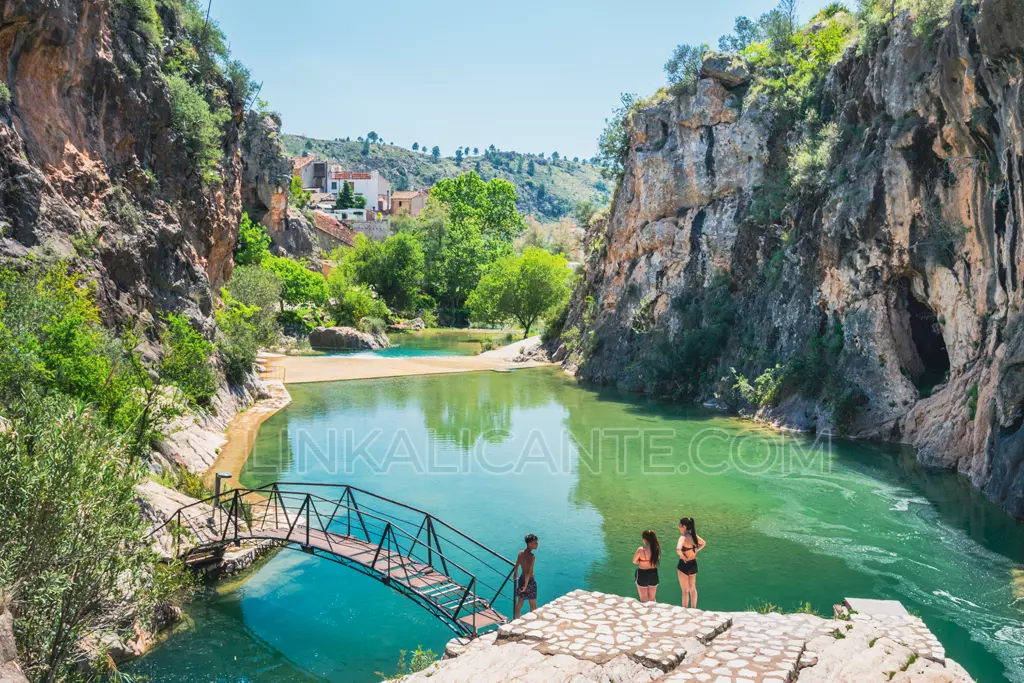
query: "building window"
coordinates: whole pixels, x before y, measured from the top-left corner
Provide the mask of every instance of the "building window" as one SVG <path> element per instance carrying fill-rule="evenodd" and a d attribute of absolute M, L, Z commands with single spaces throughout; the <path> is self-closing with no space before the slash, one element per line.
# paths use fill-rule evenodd
<path fill-rule="evenodd" d="M 332 190 L 337 190 L 338 188 L 338 183 L 336 182 L 332 182 Z"/>

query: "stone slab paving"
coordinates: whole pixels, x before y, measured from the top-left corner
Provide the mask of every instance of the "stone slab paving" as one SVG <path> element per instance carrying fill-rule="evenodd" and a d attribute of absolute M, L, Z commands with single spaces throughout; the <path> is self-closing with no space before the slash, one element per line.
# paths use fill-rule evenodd
<path fill-rule="evenodd" d="M 641 603 L 635 599 L 600 593 L 578 590 L 570 593 L 509 624 L 499 627 L 497 639 L 499 644 L 503 641 L 522 641 L 535 643 L 534 649 L 546 655 L 567 655 L 601 664 L 624 654 L 646 666 L 668 671 L 676 667 L 686 657 L 688 649 L 708 643 L 731 626 L 731 619 L 720 613 L 677 607 L 659 603 Z"/>
<path fill-rule="evenodd" d="M 451 640 L 446 651 L 446 660 L 406 680 L 441 683 L 610 683 L 836 683 L 840 681 L 891 681 L 898 683 L 974 683 L 953 660 L 937 661 L 943 650 L 919 618 L 902 614 L 892 605 L 879 605 L 871 615 L 849 610 L 849 606 L 836 606 L 836 620 L 805 614 L 712 613 L 585 591 L 575 591 L 477 640 Z"/>
<path fill-rule="evenodd" d="M 832 634 L 845 628 L 844 622 L 803 614 L 762 614 L 746 612 L 730 614 L 733 627 L 710 642 L 703 655 L 686 662 L 661 680 L 667 683 L 693 682 L 706 683 L 787 683 L 794 680 L 800 667 L 811 665 L 809 657 L 802 659 L 807 641 L 822 635 Z"/>

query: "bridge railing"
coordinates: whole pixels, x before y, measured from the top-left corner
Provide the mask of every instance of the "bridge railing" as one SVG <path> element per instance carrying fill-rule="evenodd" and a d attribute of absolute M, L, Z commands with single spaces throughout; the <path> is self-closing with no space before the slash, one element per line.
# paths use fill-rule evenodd
<path fill-rule="evenodd" d="M 187 542 L 190 548 L 237 543 L 246 538 L 274 538 L 308 547 L 314 546 L 343 557 L 360 549 L 345 545 L 345 539 L 359 541 L 375 549 L 372 558 L 361 558 L 374 571 L 402 581 L 425 598 L 433 599 L 454 622 L 462 614 L 472 619 L 470 627 L 476 633 L 475 614 L 483 605 L 497 610 L 500 597 L 514 600 L 513 563 L 454 527 L 417 508 L 347 485 L 314 484 L 280 482 L 253 489 L 234 489 L 179 509 L 163 526 L 172 525 L 174 543 Z M 426 566 L 463 588 L 442 600 L 426 586 L 415 587 L 416 575 Z M 334 494 L 331 499 L 320 493 Z"/>

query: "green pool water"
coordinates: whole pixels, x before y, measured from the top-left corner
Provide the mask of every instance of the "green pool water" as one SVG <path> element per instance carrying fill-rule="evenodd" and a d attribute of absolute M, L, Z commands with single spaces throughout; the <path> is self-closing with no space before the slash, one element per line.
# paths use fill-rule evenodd
<path fill-rule="evenodd" d="M 502 330 L 429 329 L 417 332 L 407 332 L 389 333 L 390 348 L 380 350 L 344 353 L 343 355 L 365 357 L 427 357 L 473 355 L 480 353 L 484 341 L 489 340 L 497 345 L 504 345 L 508 332 Z"/>
<path fill-rule="evenodd" d="M 739 611 L 766 601 L 790 610 L 807 601 L 823 614 L 845 596 L 898 599 L 924 619 L 954 657 L 980 681 L 1024 681 L 1024 627 L 1010 576 L 1024 556 L 1024 530 L 957 476 L 918 468 L 911 453 L 863 444 L 783 436 L 717 413 L 582 388 L 553 368 L 502 373 L 477 373 L 289 386 L 293 403 L 264 423 L 241 480 L 250 487 L 279 479 L 349 483 L 426 509 L 511 558 L 528 531 L 540 535 L 537 570 L 541 603 L 578 587 L 634 596 L 631 557 L 643 528 L 654 528 L 671 554 L 678 517 L 692 515 L 709 547 L 700 555 L 700 607 Z M 393 673 L 399 650 L 424 646 L 440 652 L 451 633 L 413 603 L 349 569 L 293 551 L 281 551 L 242 581 L 221 586 L 188 608 L 191 624 L 127 669 L 155 681 L 375 681 L 377 671 Z M 658 600 L 678 604 L 681 595 L 672 565 L 662 567 Z"/>

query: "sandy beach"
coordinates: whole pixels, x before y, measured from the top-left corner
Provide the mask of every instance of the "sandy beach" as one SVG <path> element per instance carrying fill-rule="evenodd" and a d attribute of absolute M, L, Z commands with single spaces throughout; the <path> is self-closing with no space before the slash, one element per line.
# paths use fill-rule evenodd
<path fill-rule="evenodd" d="M 513 364 L 512 359 L 519 354 L 522 347 L 530 347 L 540 343 L 540 336 L 534 336 L 478 355 L 468 356 L 452 356 L 395 358 L 375 357 L 369 355 L 345 356 L 282 356 L 268 357 L 267 366 L 284 369 L 284 384 L 291 384 L 447 373 L 479 371 L 506 371 L 512 369 L 546 366 L 550 364 L 533 361 Z"/>
<path fill-rule="evenodd" d="M 215 461 L 203 475 L 204 483 L 212 489 L 214 485 L 214 480 L 216 472 L 231 472 L 233 481 L 237 482 L 241 471 L 250 454 L 261 424 L 291 401 L 291 397 L 281 382 L 272 380 L 265 383 L 270 397 L 259 400 L 248 409 L 235 415 L 228 426 L 226 433 L 227 440 L 221 448 Z"/>

